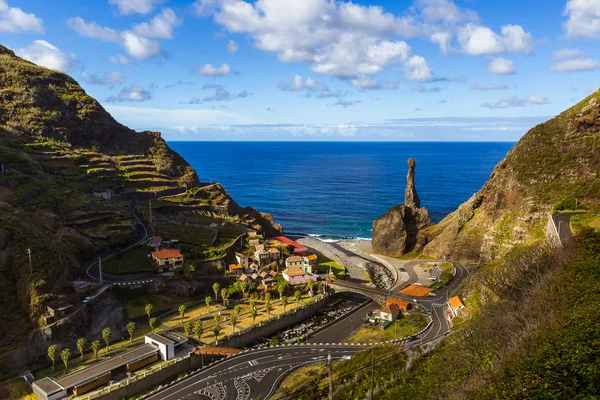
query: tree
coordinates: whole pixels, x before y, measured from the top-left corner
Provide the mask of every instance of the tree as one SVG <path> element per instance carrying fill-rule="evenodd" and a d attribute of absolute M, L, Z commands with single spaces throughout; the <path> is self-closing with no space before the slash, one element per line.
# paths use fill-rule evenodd
<path fill-rule="evenodd" d="M 229 292 L 227 288 L 222 288 L 221 290 L 221 294 L 223 305 L 224 307 L 226 304 L 226 302 L 229 296 Z"/>
<path fill-rule="evenodd" d="M 298 305 L 299 305 L 302 295 L 300 291 L 298 290 L 296 290 L 294 294 L 294 296 Z"/>
<path fill-rule="evenodd" d="M 287 296 L 283 296 L 281 300 L 284 310 L 285 313 L 286 309 L 286 308 L 289 303 L 289 298 Z"/>
<path fill-rule="evenodd" d="M 184 324 L 184 329 L 186 336 L 190 336 L 192 328 L 190 320 Z"/>
<path fill-rule="evenodd" d="M 87 340 L 84 338 L 79 338 L 76 345 L 78 350 L 79 351 L 81 360 L 83 360 L 83 355 L 85 348 L 87 344 Z"/>
<path fill-rule="evenodd" d="M 154 332 L 155 328 L 156 320 L 158 320 L 154 317 L 152 318 L 150 318 L 149 323 L 150 329 L 151 327 L 152 332 Z"/>
<path fill-rule="evenodd" d="M 212 298 L 209 296 L 207 296 L 205 300 L 205 301 L 207 308 L 207 313 L 210 313 L 210 305 L 212 301 Z"/>
<path fill-rule="evenodd" d="M 230 322 L 232 326 L 233 330 L 233 333 L 235 333 L 235 326 L 237 322 L 238 318 L 238 317 L 235 313 L 230 316 Z"/>
<path fill-rule="evenodd" d="M 284 280 L 280 280 L 277 285 L 277 289 L 279 293 L 280 297 L 280 301 L 282 299 L 283 295 L 283 294 L 288 286 L 288 283 Z"/>
<path fill-rule="evenodd" d="M 106 350 L 108 353 L 109 349 L 109 344 L 112 336 L 112 332 L 111 328 L 107 327 L 102 330 L 102 336 L 106 344 Z"/>
<path fill-rule="evenodd" d="M 203 324 L 201 320 L 197 320 L 195 323 L 194 328 L 194 334 L 197 338 L 199 342 L 200 341 L 203 330 Z"/>
<path fill-rule="evenodd" d="M 190 264 L 186 264 L 183 268 L 183 272 L 185 277 L 189 277 L 192 276 L 195 271 L 196 270 L 194 265 Z"/>
<path fill-rule="evenodd" d="M 315 281 L 313 279 L 309 279 L 307 283 L 307 286 L 310 292 L 314 292 L 313 291 L 315 285 Z"/>
<path fill-rule="evenodd" d="M 248 289 L 248 284 L 246 282 L 242 282 L 240 285 L 240 289 L 242 293 L 243 299 L 247 298 L 246 297 L 246 293 Z"/>
<path fill-rule="evenodd" d="M 61 354 L 61 358 L 65 366 L 65 373 L 69 372 L 68 371 L 68 362 L 71 355 L 70 350 L 67 348 L 66 348 L 62 350 Z"/>
<path fill-rule="evenodd" d="M 215 294 L 215 302 L 219 301 L 218 300 L 218 296 L 220 289 L 221 288 L 219 283 L 217 282 L 215 282 L 212 287 Z"/>
<path fill-rule="evenodd" d="M 58 347 L 57 345 L 53 344 L 54 345 L 50 345 L 47 350 L 48 357 L 51 359 L 52 363 L 52 371 L 54 372 L 56 356 L 57 355 Z"/>
<path fill-rule="evenodd" d="M 131 321 L 127 324 L 126 329 L 130 336 L 130 343 L 134 342 L 133 341 L 133 335 L 136 329 L 136 325 L 135 322 Z"/>
<path fill-rule="evenodd" d="M 255 323 L 255 320 L 258 314 L 258 311 L 254 308 L 252 308 L 250 312 L 250 314 L 253 320 L 253 323 Z"/>
<path fill-rule="evenodd" d="M 266 293 L 265 296 L 265 301 L 268 303 L 270 303 L 271 299 L 271 295 L 270 293 Z"/>
<path fill-rule="evenodd" d="M 277 336 L 273 336 L 270 341 L 270 346 L 275 346 L 279 345 L 279 338 Z"/>
<path fill-rule="evenodd" d="M 324 292 L 324 283 L 321 281 L 319 281 L 317 285 L 318 289 L 318 293 L 320 294 L 323 294 Z"/>
<path fill-rule="evenodd" d="M 98 353 L 101 348 L 102 345 L 100 341 L 98 340 L 96 340 L 92 342 L 91 346 L 92 350 L 94 353 L 96 361 L 98 361 Z"/>
<path fill-rule="evenodd" d="M 216 312 L 214 315 L 213 313 L 213 318 L 215 322 L 215 324 L 218 324 L 219 322 L 220 317 Z"/>
<path fill-rule="evenodd" d="M 180 317 L 181 322 L 183 325 L 183 320 L 185 316 L 186 308 L 186 306 L 184 305 L 180 305 L 178 309 L 178 310 Z"/>
<path fill-rule="evenodd" d="M 234 307 L 234 313 L 239 316 L 241 312 L 241 306 L 239 304 Z"/>
<path fill-rule="evenodd" d="M 268 301 L 265 305 L 265 310 L 266 310 L 269 317 L 270 319 L 270 312 L 272 311 L 273 307 L 271 303 L 269 302 Z"/>
<path fill-rule="evenodd" d="M 221 330 L 221 328 L 219 324 L 217 323 L 213 328 L 212 330 L 215 336 L 215 340 L 218 340 L 218 336 Z"/>
<path fill-rule="evenodd" d="M 249 303 L 249 305 L 251 309 L 255 309 L 256 307 L 256 302 L 255 300 L 251 300 Z"/>
<path fill-rule="evenodd" d="M 145 307 L 145 312 L 147 316 L 149 321 L 150 321 L 151 317 L 151 315 L 153 307 L 151 303 L 147 303 Z"/>

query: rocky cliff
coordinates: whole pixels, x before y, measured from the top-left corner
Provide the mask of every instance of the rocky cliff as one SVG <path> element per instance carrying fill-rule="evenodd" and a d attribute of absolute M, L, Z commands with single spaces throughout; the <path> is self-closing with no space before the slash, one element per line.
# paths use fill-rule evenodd
<path fill-rule="evenodd" d="M 411 157 L 408 161 L 408 170 L 404 204 L 401 204 L 393 207 L 382 216 L 378 218 L 373 222 L 372 233 L 372 247 L 375 252 L 386 254 L 403 254 L 412 251 L 417 244 L 419 231 L 426 227 L 430 224 L 430 219 L 428 211 L 424 208 L 420 208 L 420 200 L 416 190 L 415 181 L 415 171 L 416 163 Z"/>
<path fill-rule="evenodd" d="M 586 99 L 552 119 L 533 128 L 523 136 L 496 167 L 484 187 L 438 224 L 430 227 L 421 233 L 421 240 L 427 243 L 423 253 L 438 257 L 445 256 L 473 260 L 490 260 L 503 255 L 517 244 L 544 238 L 544 228 L 548 212 L 561 203 L 566 204 L 578 202 L 592 206 L 600 203 L 600 118 L 600 90 Z"/>

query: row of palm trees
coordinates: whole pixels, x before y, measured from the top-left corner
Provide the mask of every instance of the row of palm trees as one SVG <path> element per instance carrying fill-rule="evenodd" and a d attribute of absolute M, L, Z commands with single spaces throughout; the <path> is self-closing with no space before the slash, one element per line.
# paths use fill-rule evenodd
<path fill-rule="evenodd" d="M 59 354 L 58 351 L 58 345 L 52 343 L 47 350 L 47 354 L 52 362 L 52 370 L 54 373 L 55 367 L 55 363 Z M 68 373 L 68 364 L 71 357 L 71 350 L 68 348 L 64 348 L 60 353 L 60 358 L 63 362 L 65 366 L 65 373 Z M 78 351 L 81 359 L 83 361 L 84 352 L 87 346 L 88 342 L 87 338 L 82 337 L 77 340 L 76 345 Z M 109 346 L 112 335 L 112 328 L 107 327 L 102 330 L 102 337 L 106 344 L 106 351 L 109 352 Z M 99 340 L 94 340 L 91 344 L 91 348 L 98 362 L 98 353 L 102 347 L 102 342 Z M 127 329 L 132 337 L 136 327 L 135 323 L 131 322 L 127 325 Z"/>

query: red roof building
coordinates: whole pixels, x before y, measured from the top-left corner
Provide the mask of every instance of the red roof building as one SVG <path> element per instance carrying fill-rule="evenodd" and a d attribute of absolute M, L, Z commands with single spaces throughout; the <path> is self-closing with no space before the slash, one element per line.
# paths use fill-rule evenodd
<path fill-rule="evenodd" d="M 305 256 L 307 250 L 306 246 L 300 244 L 284 236 L 280 236 L 272 238 L 269 240 L 275 240 L 280 242 L 280 243 L 294 247 L 294 254 L 296 255 Z"/>

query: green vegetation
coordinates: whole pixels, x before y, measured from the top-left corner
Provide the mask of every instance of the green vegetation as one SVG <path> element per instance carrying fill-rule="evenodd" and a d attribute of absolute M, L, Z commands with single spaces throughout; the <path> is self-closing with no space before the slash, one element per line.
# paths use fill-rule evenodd
<path fill-rule="evenodd" d="M 123 252 L 119 252 L 115 255 L 103 263 L 102 268 L 104 272 L 115 274 L 121 274 L 148 271 L 156 271 L 152 264 L 147 252 L 153 251 L 151 247 L 144 245 L 139 245 Z"/>
<path fill-rule="evenodd" d="M 415 334 L 427 326 L 428 320 L 427 316 L 425 314 L 418 312 L 412 312 L 398 319 L 384 329 L 373 326 L 366 326 L 362 328 L 346 341 L 346 343 L 376 343 L 390 340 L 401 339 Z"/>
<path fill-rule="evenodd" d="M 345 275 L 345 270 L 343 266 L 339 263 L 328 258 L 324 256 L 318 256 L 317 263 L 317 273 L 321 274 L 325 273 L 329 273 L 330 269 L 335 278 L 340 279 L 344 279 Z"/>
<path fill-rule="evenodd" d="M 432 285 L 429 287 L 435 290 L 439 289 L 446 286 L 450 282 L 454 276 L 454 266 L 449 262 L 444 262 L 438 265 L 442 272 L 438 280 Z"/>
<path fill-rule="evenodd" d="M 428 256 L 418 252 L 414 251 L 413 252 L 407 253 L 403 255 L 395 256 L 391 256 L 394 258 L 401 260 L 434 260 L 438 259 L 436 257 Z"/>
<path fill-rule="evenodd" d="M 571 217 L 571 221 L 570 225 L 573 232 L 578 233 L 583 229 L 587 227 L 595 229 L 600 229 L 600 214 L 592 213 L 588 213 L 590 214 L 585 214 L 575 215 Z"/>

